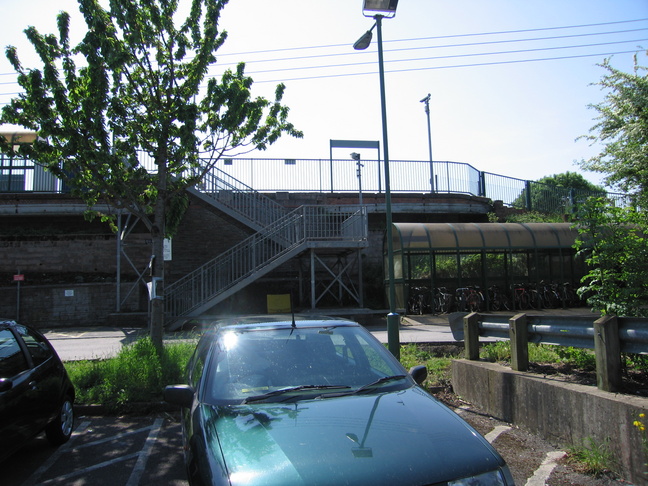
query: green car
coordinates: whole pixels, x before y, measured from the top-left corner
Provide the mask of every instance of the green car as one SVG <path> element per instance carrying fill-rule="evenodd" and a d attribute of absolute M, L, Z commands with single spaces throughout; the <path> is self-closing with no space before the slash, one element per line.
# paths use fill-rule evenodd
<path fill-rule="evenodd" d="M 414 367 L 408 373 L 380 342 L 359 324 L 344 319 L 266 316 L 219 321 L 202 337 L 188 366 L 188 384 L 167 386 L 164 400 L 181 406 L 186 470 L 191 485 L 513 485 L 513 480 L 507 465 L 491 445 L 463 420 L 420 387 L 427 374 L 425 367 Z"/>

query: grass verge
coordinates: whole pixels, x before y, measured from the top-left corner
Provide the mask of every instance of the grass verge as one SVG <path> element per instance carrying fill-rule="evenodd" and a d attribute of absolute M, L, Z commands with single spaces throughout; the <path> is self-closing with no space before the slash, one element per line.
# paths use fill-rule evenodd
<path fill-rule="evenodd" d="M 77 392 L 76 402 L 83 404 L 102 404 L 108 412 L 123 412 L 129 403 L 144 402 L 158 402 L 162 400 L 162 389 L 169 384 L 183 382 L 186 365 L 196 345 L 196 340 L 165 345 L 162 354 L 158 354 L 150 338 L 145 337 L 121 349 L 116 357 L 99 361 L 82 361 L 66 362 L 65 366 Z"/>

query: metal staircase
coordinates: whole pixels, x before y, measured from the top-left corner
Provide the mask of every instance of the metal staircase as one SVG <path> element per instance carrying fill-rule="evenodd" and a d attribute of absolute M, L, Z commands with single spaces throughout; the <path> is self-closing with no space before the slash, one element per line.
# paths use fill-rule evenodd
<path fill-rule="evenodd" d="M 244 185 L 220 170 L 214 170 L 199 187 L 190 191 L 194 195 L 249 226 L 257 232 L 179 280 L 167 286 L 165 293 L 166 322 L 169 329 L 177 329 L 188 319 L 198 316 L 259 278 L 309 249 L 359 249 L 368 246 L 366 212 L 363 207 L 335 206 L 303 206 L 290 212 L 269 198 Z"/>

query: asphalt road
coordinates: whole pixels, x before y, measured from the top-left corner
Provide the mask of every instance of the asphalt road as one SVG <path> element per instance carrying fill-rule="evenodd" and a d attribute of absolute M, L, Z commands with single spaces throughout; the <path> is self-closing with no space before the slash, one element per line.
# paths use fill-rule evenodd
<path fill-rule="evenodd" d="M 69 361 L 91 359 L 101 359 L 113 356 L 125 345 L 134 341 L 146 333 L 146 329 L 134 328 L 89 327 L 85 328 L 55 329 L 42 331 L 52 344 L 63 361 Z M 424 317 L 418 318 L 403 318 L 399 334 L 401 343 L 447 343 L 454 342 L 446 316 L 434 316 Z M 382 342 L 387 344 L 387 331 L 385 326 L 377 326 L 367 327 L 373 335 Z M 186 336 L 181 333 L 175 333 L 164 336 L 166 340 L 181 339 Z"/>

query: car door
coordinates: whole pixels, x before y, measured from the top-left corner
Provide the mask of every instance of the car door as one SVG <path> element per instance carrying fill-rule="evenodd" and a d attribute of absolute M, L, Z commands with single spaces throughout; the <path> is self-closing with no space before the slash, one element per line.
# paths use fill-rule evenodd
<path fill-rule="evenodd" d="M 53 349 L 43 336 L 31 329 L 18 325 L 14 329 L 21 339 L 27 351 L 29 361 L 32 367 L 29 393 L 33 395 L 34 400 L 28 404 L 32 414 L 32 421 L 39 424 L 42 429 L 58 413 L 62 395 L 64 369 L 59 360 L 55 358 Z"/>
<path fill-rule="evenodd" d="M 43 426 L 40 422 L 32 420 L 33 405 L 29 402 L 37 398 L 34 393 L 34 384 L 32 380 L 32 368 L 24 347 L 10 328 L 0 328 L 0 458 L 19 447 Z"/>

